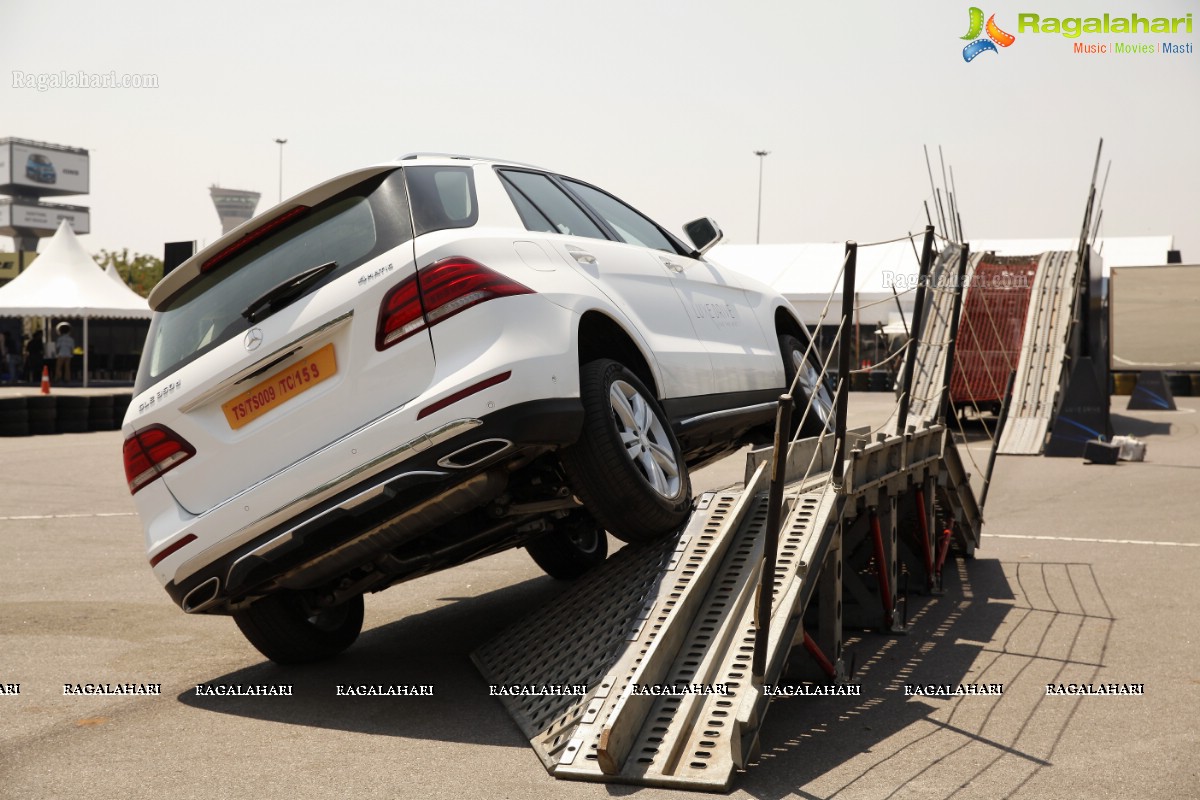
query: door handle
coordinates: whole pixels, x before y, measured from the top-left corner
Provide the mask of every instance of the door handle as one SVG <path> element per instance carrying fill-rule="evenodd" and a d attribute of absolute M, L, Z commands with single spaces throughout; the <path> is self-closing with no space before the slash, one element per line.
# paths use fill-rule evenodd
<path fill-rule="evenodd" d="M 583 264 L 595 265 L 597 263 L 596 259 L 593 255 L 582 249 L 574 246 L 568 245 L 566 248 L 568 252 L 578 263 Z"/>

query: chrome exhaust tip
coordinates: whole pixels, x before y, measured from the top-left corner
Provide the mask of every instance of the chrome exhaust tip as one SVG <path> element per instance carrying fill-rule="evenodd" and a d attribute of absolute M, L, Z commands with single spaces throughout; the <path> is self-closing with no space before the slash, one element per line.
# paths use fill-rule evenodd
<path fill-rule="evenodd" d="M 513 448 L 513 443 L 507 439 L 493 438 L 479 441 L 466 446 L 449 454 L 438 460 L 437 464 L 445 468 L 463 469 L 477 466 L 507 452 Z"/>

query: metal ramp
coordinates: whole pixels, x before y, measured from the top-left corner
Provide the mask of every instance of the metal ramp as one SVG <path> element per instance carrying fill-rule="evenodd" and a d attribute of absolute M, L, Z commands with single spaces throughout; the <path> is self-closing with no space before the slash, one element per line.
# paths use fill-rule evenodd
<path fill-rule="evenodd" d="M 954 287 L 958 277 L 961 252 L 958 247 L 947 247 L 939 255 L 931 268 L 928 281 L 930 289 L 925 295 L 923 317 L 920 335 L 921 345 L 917 350 L 914 366 L 909 415 L 909 422 L 934 422 L 939 419 L 943 400 L 943 389 L 946 379 L 946 359 L 954 325 L 956 293 Z M 968 258 L 963 281 L 969 282 L 980 257 L 976 255 Z"/>
<path fill-rule="evenodd" d="M 586 694 L 571 697 L 551 695 L 506 696 L 501 699 L 545 765 L 556 777 L 712 790 L 726 790 L 754 742 L 765 704 L 750 675 L 756 627 L 754 615 L 767 514 L 766 463 L 756 465 L 744 489 L 704 494 L 680 538 L 659 546 L 627 546 L 554 605 L 538 612 L 474 653 L 472 658 L 491 684 L 539 688 L 585 684 Z M 794 610 L 806 593 L 805 579 L 812 563 L 822 563 L 839 500 L 828 473 L 833 441 L 817 449 L 814 441 L 793 452 L 792 464 L 816 462 L 817 474 L 805 482 L 794 482 L 785 495 L 786 523 L 780 536 L 774 586 L 775 608 L 768 661 L 777 674 L 790 647 Z"/>
<path fill-rule="evenodd" d="M 539 610 L 475 652 L 472 658 L 491 686 L 505 687 L 500 698 L 549 772 L 560 778 L 725 792 L 757 747 L 757 737 L 770 701 L 762 687 L 779 685 L 794 648 L 807 643 L 803 619 L 813 597 L 823 592 L 818 635 L 835 662 L 840 652 L 842 539 L 853 523 L 911 488 L 936 482 L 947 437 L 941 425 L 900 436 L 853 431 L 842 487 L 832 483 L 833 441 L 801 440 L 790 454 L 774 577 L 771 621 L 762 680 L 751 676 L 757 626 L 755 618 L 767 518 L 767 449 L 750 455 L 746 488 L 704 494 L 682 535 L 661 545 L 625 547 L 551 606 Z M 889 608 L 896 603 L 896 572 L 901 561 L 894 525 L 889 541 Z M 801 472 L 816 473 L 800 481 Z"/>
<path fill-rule="evenodd" d="M 818 678 L 840 684 L 848 681 L 842 661 L 842 622 L 891 634 L 903 630 L 897 610 L 901 573 L 923 575 L 926 592 L 936 590 L 954 530 L 968 553 L 979 543 L 980 513 L 957 451 L 943 424 L 918 413 L 910 426 L 902 410 L 893 428 L 846 430 L 850 348 L 840 348 L 834 426 L 819 437 L 791 442 L 780 432 L 790 430 L 791 395 L 780 397 L 775 445 L 749 454 L 744 488 L 704 494 L 679 537 L 658 545 L 627 546 L 561 597 L 478 649 L 472 658 L 554 777 L 724 792 L 753 756 L 774 687 L 805 680 L 799 667 L 817 667 Z M 943 399 L 959 305 L 951 302 L 936 347 L 923 337 L 921 360 L 928 364 L 941 349 L 942 373 L 928 393 Z M 851 326 L 856 245 L 847 244 L 839 339 Z M 965 247 L 956 258 L 942 257 L 943 274 L 962 275 Z M 929 274 L 932 229 L 927 229 L 922 275 Z"/>
<path fill-rule="evenodd" d="M 1043 254 L 1034 281 L 1008 415 L 998 445 L 999 454 L 1037 455 L 1041 453 L 1067 378 L 1064 368 L 1078 296 L 1080 262 L 1076 252 L 1058 251 Z"/>

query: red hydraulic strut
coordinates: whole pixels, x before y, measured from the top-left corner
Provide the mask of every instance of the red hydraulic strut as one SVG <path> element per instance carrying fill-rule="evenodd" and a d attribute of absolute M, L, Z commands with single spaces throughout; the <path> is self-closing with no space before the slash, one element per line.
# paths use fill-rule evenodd
<path fill-rule="evenodd" d="M 805 631 L 803 637 L 803 642 L 806 649 L 816 662 L 821 669 L 832 679 L 836 679 L 837 675 L 835 667 L 828 659 L 813 638 Z"/>
<path fill-rule="evenodd" d="M 870 516 L 870 525 L 874 541 L 875 557 L 882 603 L 884 612 L 884 627 L 890 629 L 892 626 L 894 613 L 893 602 L 888 575 L 888 567 L 886 563 L 882 534 L 877 513 L 872 509 Z"/>
<path fill-rule="evenodd" d="M 952 534 L 950 527 L 946 527 L 943 532 L 939 546 L 939 553 L 936 568 L 936 573 L 940 580 L 948 552 Z"/>
<path fill-rule="evenodd" d="M 922 488 L 918 487 L 915 491 L 917 504 L 919 508 L 920 533 L 927 578 L 927 588 L 932 588 L 934 584 L 934 566 L 924 494 Z"/>

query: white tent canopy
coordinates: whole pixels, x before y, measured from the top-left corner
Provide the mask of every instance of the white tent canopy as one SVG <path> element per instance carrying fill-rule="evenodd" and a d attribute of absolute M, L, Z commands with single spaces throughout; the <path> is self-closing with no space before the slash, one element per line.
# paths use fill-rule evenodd
<path fill-rule="evenodd" d="M 824 324 L 836 325 L 841 308 L 841 285 L 839 276 L 844 256 L 844 243 L 802 243 L 758 245 L 720 244 L 711 251 L 713 259 L 724 266 L 759 280 L 785 295 L 807 325 L 816 325 L 828 299 L 833 294 Z M 895 286 L 905 318 L 912 314 L 915 298 L 915 288 L 919 269 L 917 253 L 921 246 L 921 233 L 911 242 L 903 240 L 875 246 L 860 246 L 858 250 L 855 286 L 856 292 L 857 322 L 862 325 L 887 325 L 891 316 L 899 313 L 891 291 Z M 1142 237 L 1100 237 L 1095 245 L 1103 260 L 1103 275 L 1112 266 L 1139 266 L 1165 264 L 1174 239 L 1170 236 L 1146 236 Z M 971 252 L 995 251 L 999 255 L 1033 255 L 1056 250 L 1076 250 L 1078 240 L 1062 239 L 1019 240 L 991 239 L 969 241 Z M 941 241 L 935 243 L 935 251 L 944 246 Z"/>
<path fill-rule="evenodd" d="M 833 293 L 824 324 L 836 325 L 841 311 L 841 271 L 845 248 L 843 242 L 776 245 L 719 245 L 711 251 L 713 259 L 724 266 L 752 277 L 781 293 L 793 306 L 807 325 L 816 325 L 831 293 Z M 855 275 L 857 322 L 864 325 L 886 324 L 890 315 L 898 313 L 894 295 L 899 295 L 901 306 L 906 314 L 911 314 L 914 300 L 919 264 L 913 245 L 920 251 L 921 243 L 919 235 L 914 244 L 906 240 L 858 249 Z"/>
<path fill-rule="evenodd" d="M 82 247 L 69 224 L 64 220 L 44 251 L 30 267 L 0 289 L 0 316 L 35 317 L 79 317 L 84 319 L 84 386 L 88 380 L 88 320 L 92 318 L 148 319 L 152 313 L 146 300 L 123 284 L 106 275 Z"/>

